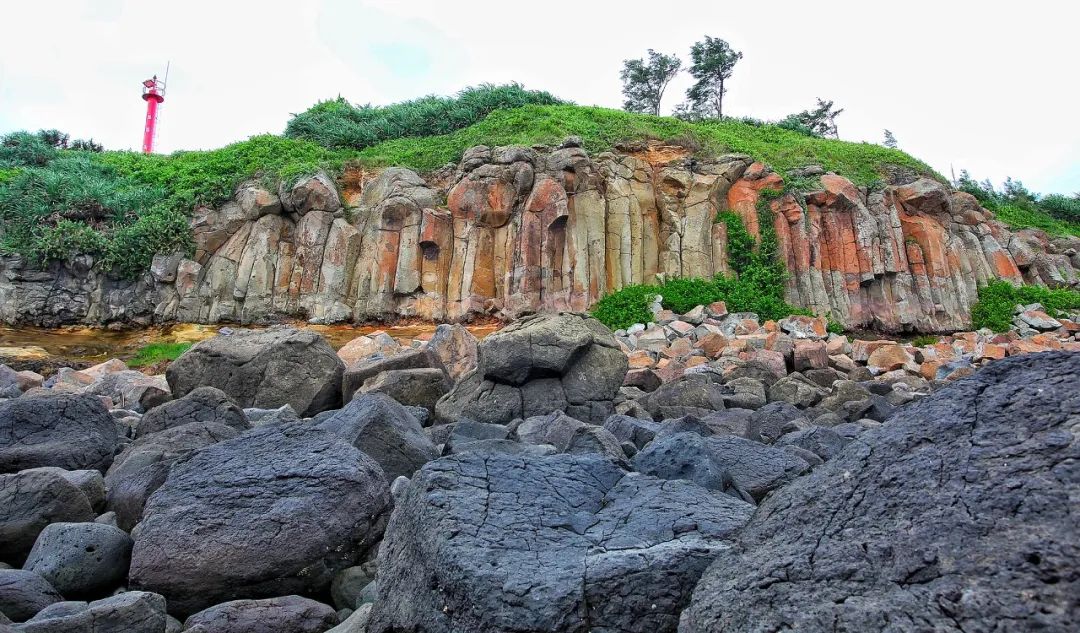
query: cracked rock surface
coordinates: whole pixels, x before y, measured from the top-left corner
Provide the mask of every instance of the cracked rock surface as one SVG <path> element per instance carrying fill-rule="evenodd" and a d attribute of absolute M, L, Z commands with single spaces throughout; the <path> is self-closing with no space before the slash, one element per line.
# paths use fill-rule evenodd
<path fill-rule="evenodd" d="M 379 465 L 338 436 L 300 423 L 261 427 L 178 458 L 163 485 L 148 499 L 142 522 L 135 528 L 130 577 L 131 587 L 159 592 L 167 597 L 170 613 L 185 615 L 227 600 L 313 593 L 327 589 L 335 572 L 352 565 L 379 539 L 390 502 L 389 488 Z"/>
<path fill-rule="evenodd" d="M 112 461 L 118 440 L 115 422 L 99 399 L 91 395 L 61 394 L 57 393 L 11 399 L 0 403 L 0 473 L 11 473 L 42 466 L 53 466 L 70 470 L 89 469 L 106 470 Z"/>
<path fill-rule="evenodd" d="M 767 498 L 741 534 L 735 551 L 719 557 L 699 582 L 678 630 L 683 633 L 715 631 L 1067 631 L 1080 629 L 1080 570 L 1080 522 L 1077 501 L 1080 496 L 1080 389 L 1080 354 L 1050 352 L 1006 358 L 899 411 L 882 426 L 858 435 L 837 457 Z"/>
<path fill-rule="evenodd" d="M 728 496 L 712 493 L 688 481 L 666 481 L 622 470 L 613 462 L 596 455 L 559 455 L 546 457 L 470 452 L 433 461 L 417 472 L 391 518 L 379 557 L 378 593 L 368 630 L 372 633 L 484 631 L 640 632 L 675 631 L 679 613 L 704 567 L 717 556 L 725 557 L 732 534 L 749 518 L 753 506 Z"/>

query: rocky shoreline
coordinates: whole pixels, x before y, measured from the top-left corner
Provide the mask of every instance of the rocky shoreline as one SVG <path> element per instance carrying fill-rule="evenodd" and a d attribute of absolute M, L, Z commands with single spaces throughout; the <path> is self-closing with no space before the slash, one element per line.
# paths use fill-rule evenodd
<path fill-rule="evenodd" d="M 156 377 L 114 361 L 49 377 L 0 366 L 0 630 L 19 632 L 375 633 L 485 631 L 677 631 L 990 630 L 1006 621 L 1012 629 L 1070 630 L 1080 624 L 1076 499 L 1080 412 L 1080 319 L 1047 317 L 1037 306 L 1020 306 L 1010 333 L 960 332 L 926 344 L 855 340 L 827 332 L 825 319 L 798 317 L 764 322 L 713 303 L 679 316 L 656 308 L 654 321 L 614 333 L 584 314 L 529 314 L 479 341 L 458 324 L 404 344 L 382 332 L 361 336 L 336 351 L 317 333 L 285 327 L 227 331 L 197 344 Z"/>

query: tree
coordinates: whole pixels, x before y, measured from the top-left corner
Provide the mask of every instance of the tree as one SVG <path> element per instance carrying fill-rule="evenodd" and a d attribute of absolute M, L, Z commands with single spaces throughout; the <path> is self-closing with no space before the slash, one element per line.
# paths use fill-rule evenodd
<path fill-rule="evenodd" d="M 884 146 L 888 148 L 896 149 L 898 146 L 897 140 L 891 131 L 885 128 L 884 133 Z"/>
<path fill-rule="evenodd" d="M 681 68 L 681 61 L 678 57 L 665 55 L 649 49 L 647 64 L 643 59 L 625 60 L 620 76 L 623 82 L 624 109 L 631 112 L 639 112 L 659 115 L 661 101 L 666 87 Z"/>
<path fill-rule="evenodd" d="M 838 139 L 838 132 L 835 120 L 845 109 L 833 109 L 834 101 L 824 101 L 818 97 L 816 109 L 810 110 L 805 110 L 799 113 L 790 115 L 780 122 L 780 126 L 799 131 L 805 130 L 815 136 L 831 136 Z"/>
<path fill-rule="evenodd" d="M 706 36 L 703 41 L 695 43 L 691 50 L 691 65 L 688 72 L 697 80 L 687 91 L 687 110 L 698 113 L 703 118 L 723 119 L 722 101 L 726 92 L 725 81 L 730 78 L 737 62 L 742 58 L 743 54 L 735 50 L 723 39 Z"/>

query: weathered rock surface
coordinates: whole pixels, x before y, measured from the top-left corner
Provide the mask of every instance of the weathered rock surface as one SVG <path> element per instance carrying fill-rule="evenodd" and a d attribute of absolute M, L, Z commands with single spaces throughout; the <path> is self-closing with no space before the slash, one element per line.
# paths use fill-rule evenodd
<path fill-rule="evenodd" d="M 416 419 L 400 404 L 384 393 L 359 394 L 346 406 L 318 424 L 318 428 L 338 435 L 373 459 L 381 468 L 388 482 L 402 475 L 409 477 L 424 464 L 438 457 L 438 451 Z"/>
<path fill-rule="evenodd" d="M 276 408 L 288 403 L 300 416 L 308 417 L 325 410 L 337 408 L 341 405 L 341 382 L 344 365 L 327 342 L 316 333 L 292 328 L 272 328 L 265 330 L 236 330 L 227 335 L 219 335 L 198 343 L 169 365 L 166 375 L 174 397 L 181 398 L 200 386 L 213 386 L 223 391 L 240 407 Z"/>
<path fill-rule="evenodd" d="M 117 456 L 104 478 L 107 486 L 106 507 L 116 515 L 117 525 L 122 529 L 130 531 L 141 518 L 145 504 L 153 492 L 164 483 L 171 466 L 177 459 L 191 451 L 237 436 L 239 432 L 236 428 L 213 422 L 194 422 L 143 436 L 136 440 Z"/>
<path fill-rule="evenodd" d="M 32 617 L 42 609 L 64 599 L 44 578 L 30 571 L 15 569 L 0 569 L 0 612 L 12 620 L 18 622 L 24 621 Z"/>
<path fill-rule="evenodd" d="M 139 591 L 130 591 L 93 602 L 63 602 L 47 607 L 25 623 L 12 628 L 17 633 L 162 633 L 166 628 L 165 598 L 157 594 Z"/>
<path fill-rule="evenodd" d="M 101 595 L 121 585 L 127 575 L 130 560 L 132 541 L 128 534 L 116 527 L 97 523 L 53 523 L 45 528 L 39 535 L 22 568 L 42 576 L 65 597 L 71 599 Z"/>
<path fill-rule="evenodd" d="M 381 469 L 375 462 L 334 434 L 299 424 L 255 428 L 240 436 L 186 455 L 174 464 L 165 483 L 151 496 L 135 535 L 130 574 L 131 587 L 158 591 L 168 598 L 170 612 L 186 615 L 226 600 L 325 591 L 337 570 L 353 565 L 380 537 L 390 501 L 388 486 Z"/>
<path fill-rule="evenodd" d="M 48 469 L 32 469 L 13 474 L 0 475 L 0 561 L 20 566 L 26 558 L 39 534 L 48 524 L 63 521 L 77 522 L 92 521 L 96 516 L 87 497 L 80 488 L 59 474 Z"/>
<path fill-rule="evenodd" d="M 184 623 L 185 630 L 194 633 L 323 633 L 340 622 L 335 610 L 329 606 L 301 596 L 290 595 L 258 600 L 236 600 L 219 604 L 194 614 L 187 618 Z"/>
<path fill-rule="evenodd" d="M 752 506 L 723 495 L 716 495 L 686 481 L 667 482 L 637 474 L 629 474 L 599 456 L 520 457 L 487 453 L 467 453 L 434 461 L 416 474 L 391 520 L 379 559 L 378 593 L 368 630 L 373 633 L 408 630 L 441 631 L 559 631 L 577 633 L 588 631 L 674 631 L 680 610 L 701 569 L 714 557 L 725 555 L 729 537 L 749 517 Z"/>
<path fill-rule="evenodd" d="M 135 438 L 140 438 L 150 434 L 196 422 L 228 426 L 240 431 L 247 430 L 250 426 L 245 417 L 242 409 L 235 404 L 226 393 L 212 386 L 202 386 L 194 389 L 182 397 L 154 408 L 141 417 L 135 431 Z"/>
<path fill-rule="evenodd" d="M 443 422 L 452 422 L 462 418 L 481 422 L 505 424 L 514 419 L 562 411 L 575 418 L 600 424 L 614 411 L 613 401 L 626 373 L 628 362 L 608 329 L 594 318 L 568 313 L 550 315 L 533 315 L 525 317 L 480 341 L 478 368 L 458 382 L 436 406 L 436 417 Z"/>
<path fill-rule="evenodd" d="M 720 436 L 704 437 L 698 433 L 686 432 L 671 435 L 655 440 L 633 458 L 633 466 L 636 471 L 664 479 L 683 479 L 691 481 L 707 489 L 722 492 L 746 501 L 760 501 L 768 493 L 786 484 L 810 468 L 805 461 L 782 450 L 734 436 Z"/>
<path fill-rule="evenodd" d="M 1073 630 L 1080 624 L 1075 602 L 1080 586 L 1075 564 L 1080 548 L 1075 499 L 1080 495 L 1080 481 L 1075 470 L 1080 454 L 1075 428 L 1080 421 L 1080 393 L 1074 388 L 1080 365 L 1079 354 L 1045 353 L 1001 360 L 896 413 L 886 424 L 858 435 L 836 458 L 767 498 L 740 536 L 737 550 L 718 558 L 702 578 L 680 624 L 681 632 L 785 630 L 811 631 L 864 630 L 920 631 Z"/>
<path fill-rule="evenodd" d="M 739 154 L 690 161 L 684 148 L 644 145 L 590 157 L 578 146 L 542 152 L 523 147 L 471 148 L 454 171 L 428 183 L 410 170 L 390 167 L 365 184 L 346 217 L 340 217 L 341 200 L 321 173 L 275 194 L 248 184 L 219 209 L 198 208 L 192 222 L 197 251 L 191 259 L 162 253 L 148 276 L 136 282 L 109 278 L 85 255 L 38 270 L 17 256 L 0 258 L 0 315 L 5 322 L 48 325 L 121 321 L 268 322 L 288 316 L 328 322 L 397 315 L 445 320 L 497 312 L 510 318 L 531 311 L 585 310 L 601 296 L 632 283 L 654 283 L 659 275 L 706 278 L 729 269 L 726 225 L 712 221 L 720 210 L 736 212 L 754 237 L 760 232 L 757 204 L 762 190 L 781 188 L 781 176 Z M 1059 286 L 1077 285 L 1076 238 L 1052 238 L 1035 229 L 1010 231 L 968 194 L 952 191 L 934 180 L 899 177 L 882 191 L 863 191 L 841 176 L 825 173 L 817 190 L 771 202 L 780 254 L 791 273 L 785 287 L 788 301 L 853 326 L 885 329 L 954 330 L 966 327 L 977 286 L 995 278 Z M 796 324 L 788 328 L 797 338 L 811 331 Z"/>
<path fill-rule="evenodd" d="M 9 473 L 42 466 L 54 466 L 69 470 L 90 469 L 105 470 L 112 461 L 118 440 L 116 424 L 99 399 L 89 395 L 49 394 L 27 396 L 0 402 L 0 473 Z"/>

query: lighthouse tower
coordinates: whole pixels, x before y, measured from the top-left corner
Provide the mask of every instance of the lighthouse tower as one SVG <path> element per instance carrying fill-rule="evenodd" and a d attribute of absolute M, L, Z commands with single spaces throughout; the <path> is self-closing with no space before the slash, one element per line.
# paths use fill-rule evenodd
<path fill-rule="evenodd" d="M 142 99 L 146 101 L 147 106 L 142 148 L 144 153 L 149 154 L 153 152 L 153 145 L 155 137 L 158 107 L 164 100 L 165 82 L 160 82 L 155 75 L 150 79 L 143 81 Z"/>

